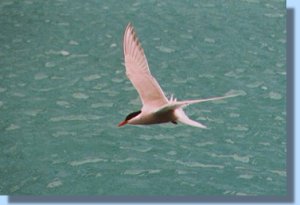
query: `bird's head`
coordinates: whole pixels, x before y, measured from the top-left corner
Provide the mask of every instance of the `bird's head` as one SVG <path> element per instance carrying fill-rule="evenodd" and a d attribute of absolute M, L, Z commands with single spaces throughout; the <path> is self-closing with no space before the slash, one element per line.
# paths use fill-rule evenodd
<path fill-rule="evenodd" d="M 124 126 L 124 125 L 128 124 L 129 121 L 141 113 L 141 110 L 135 112 L 133 112 L 127 115 L 125 119 L 126 120 L 124 120 L 118 124 L 118 127 Z"/>

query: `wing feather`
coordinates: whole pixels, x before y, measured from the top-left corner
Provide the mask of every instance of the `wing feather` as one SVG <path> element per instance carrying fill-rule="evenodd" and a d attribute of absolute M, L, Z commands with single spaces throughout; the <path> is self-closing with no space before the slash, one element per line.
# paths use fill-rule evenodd
<path fill-rule="evenodd" d="M 151 75 L 146 57 L 143 49 L 139 41 L 132 25 L 129 23 L 125 30 L 123 44 L 126 73 L 129 79 L 132 83 L 138 92 L 140 97 L 143 104 L 143 109 L 151 108 L 152 109 L 158 108 L 162 106 L 168 102 L 168 101 L 163 92 L 161 88 L 155 78 Z"/>

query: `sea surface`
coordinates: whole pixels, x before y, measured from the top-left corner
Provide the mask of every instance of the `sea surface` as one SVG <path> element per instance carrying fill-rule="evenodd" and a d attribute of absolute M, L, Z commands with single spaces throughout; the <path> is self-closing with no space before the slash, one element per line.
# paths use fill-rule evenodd
<path fill-rule="evenodd" d="M 122 1 L 78 0 L 0 0 L 0 193 L 8 195 L 101 195 L 218 196 L 237 195 L 258 196 L 287 196 L 287 185 L 286 158 L 287 154 L 286 115 L 286 13 L 284 0 L 163 0 Z M 147 56 L 151 71 L 168 97 L 174 95 L 178 100 L 204 98 L 236 93 L 241 96 L 220 101 L 191 105 L 185 109 L 189 117 L 202 123 L 209 129 L 201 129 L 184 125 L 167 124 L 148 126 L 125 126 L 119 129 L 117 125 L 127 114 L 142 108 L 137 92 L 126 77 L 123 62 L 122 39 L 125 27 L 129 22 L 133 24 Z"/>

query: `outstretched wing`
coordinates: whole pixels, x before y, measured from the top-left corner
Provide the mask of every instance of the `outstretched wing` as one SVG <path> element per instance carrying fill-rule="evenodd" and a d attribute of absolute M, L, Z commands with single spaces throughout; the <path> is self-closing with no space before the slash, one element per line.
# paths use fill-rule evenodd
<path fill-rule="evenodd" d="M 180 101 L 169 101 L 169 103 L 161 107 L 154 112 L 156 113 L 165 112 L 170 110 L 174 110 L 180 108 L 182 108 L 191 104 L 194 104 L 203 102 L 219 100 L 223 100 L 224 99 L 239 96 L 234 94 L 232 95 L 227 95 L 219 97 L 215 97 L 203 99 L 190 100 Z"/>
<path fill-rule="evenodd" d="M 149 109 L 149 108 L 153 109 L 158 108 L 166 104 L 168 101 L 163 92 L 161 88 L 155 78 L 151 75 L 146 57 L 132 25 L 129 23 L 126 28 L 124 35 L 123 44 L 125 62 L 126 72 L 127 76 L 134 86 L 139 94 L 141 100 L 143 104 L 143 109 Z"/>

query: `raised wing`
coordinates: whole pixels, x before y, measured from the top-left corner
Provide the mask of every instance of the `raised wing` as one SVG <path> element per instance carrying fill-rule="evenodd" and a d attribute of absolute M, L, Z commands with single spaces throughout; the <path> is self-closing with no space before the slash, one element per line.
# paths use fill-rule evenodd
<path fill-rule="evenodd" d="M 123 44 L 125 62 L 126 72 L 127 75 L 139 94 L 140 97 L 143 104 L 143 109 L 149 109 L 149 108 L 153 109 L 158 108 L 168 103 L 168 101 L 158 83 L 152 75 L 151 75 L 146 57 L 132 25 L 129 23 L 126 28 L 124 35 Z"/>

